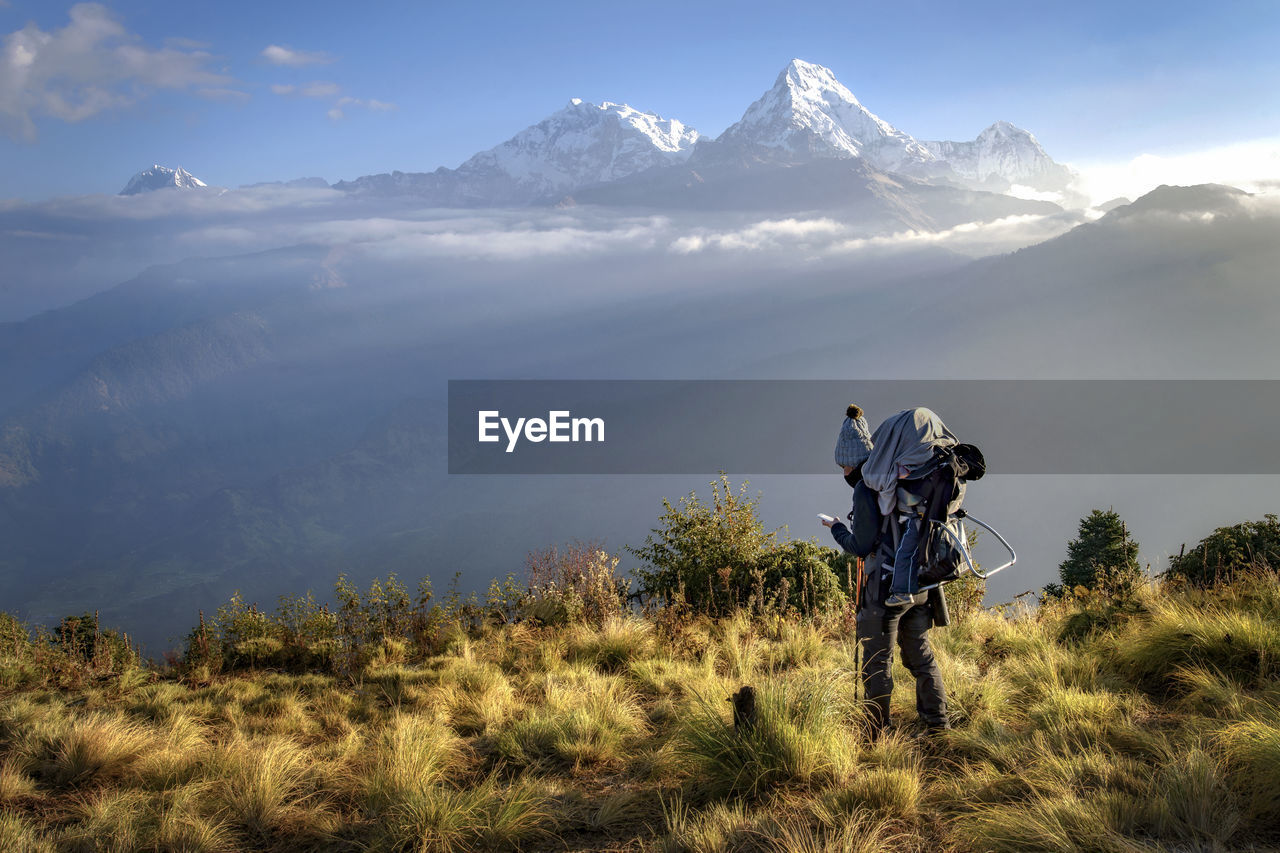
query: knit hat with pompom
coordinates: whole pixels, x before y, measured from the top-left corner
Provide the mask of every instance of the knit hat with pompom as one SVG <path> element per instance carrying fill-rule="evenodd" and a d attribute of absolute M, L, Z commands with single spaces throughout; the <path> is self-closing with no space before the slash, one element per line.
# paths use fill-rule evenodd
<path fill-rule="evenodd" d="M 869 426 L 863 415 L 863 410 L 852 402 L 846 409 L 846 416 L 839 434 L 834 456 L 837 465 L 856 467 L 864 462 L 869 456 L 873 448 Z"/>

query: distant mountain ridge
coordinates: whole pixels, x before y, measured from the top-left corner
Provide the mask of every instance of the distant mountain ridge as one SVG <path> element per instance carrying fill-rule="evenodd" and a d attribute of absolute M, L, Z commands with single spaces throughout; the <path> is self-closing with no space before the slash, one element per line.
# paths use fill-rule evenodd
<path fill-rule="evenodd" d="M 378 195 L 419 195 L 446 206 L 501 206 L 556 202 L 581 190 L 624 181 L 634 184 L 652 176 L 658 185 L 671 180 L 663 171 L 678 168 L 793 166 L 828 160 L 860 159 L 877 170 L 988 191 L 1003 191 L 1015 184 L 1046 192 L 1062 191 L 1074 176 L 1070 169 L 1052 160 L 1032 134 L 1007 122 L 996 122 L 970 142 L 922 142 L 872 113 L 825 67 L 795 59 L 784 68 L 770 89 L 748 107 L 741 119 L 712 141 L 680 122 L 609 101 L 599 105 L 573 99 L 568 106 L 492 149 L 476 154 L 456 169 L 439 168 L 433 172 L 389 172 L 336 183 L 335 189 Z M 601 204 L 610 194 L 595 194 Z"/>
<path fill-rule="evenodd" d="M 383 173 L 335 183 L 336 189 L 381 195 L 424 194 L 443 204 L 469 206 L 523 204 L 569 192 L 578 187 L 620 179 L 648 169 L 670 165 L 687 159 L 700 134 L 678 121 L 610 102 L 597 105 L 573 98 L 566 107 L 497 146 L 474 155 L 456 170 L 441 168 L 429 173 Z"/>
<path fill-rule="evenodd" d="M 832 161 L 859 160 L 877 172 L 970 190 L 1007 193 L 1018 187 L 1081 204 L 1084 199 L 1067 195 L 1076 174 L 1050 157 L 1033 134 L 1006 121 L 996 121 L 971 141 L 921 141 L 870 111 L 827 67 L 794 59 L 779 73 L 772 87 L 747 107 L 741 118 L 713 140 L 680 121 L 611 101 L 596 104 L 574 98 L 563 108 L 498 145 L 474 155 L 455 169 L 441 167 L 431 172 L 392 171 L 336 182 L 334 190 L 376 197 L 412 196 L 442 207 L 503 207 L 572 202 L 614 203 L 687 204 L 689 193 L 671 199 L 670 186 L 714 173 L 725 198 L 715 198 L 705 187 L 696 194 L 707 207 L 726 207 L 743 193 L 732 186 L 748 169 L 797 167 Z M 134 176 L 120 194 L 131 195 L 163 188 L 199 189 L 207 185 L 187 171 L 157 165 Z M 786 192 L 799 207 L 831 207 L 829 191 L 807 198 L 802 190 Z M 321 179 L 307 179 L 282 185 L 325 187 Z M 798 172 L 783 175 L 776 184 L 795 177 L 801 187 L 809 180 Z M 761 183 L 757 174 L 745 182 Z M 647 192 L 635 187 L 649 183 Z"/>

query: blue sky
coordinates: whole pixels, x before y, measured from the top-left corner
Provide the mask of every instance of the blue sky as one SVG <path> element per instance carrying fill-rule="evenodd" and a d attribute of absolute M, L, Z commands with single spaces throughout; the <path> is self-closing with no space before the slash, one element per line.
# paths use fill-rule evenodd
<path fill-rule="evenodd" d="M 131 174 L 151 164 L 181 165 L 211 183 L 227 186 L 317 174 L 331 181 L 392 169 L 415 171 L 455 165 L 562 107 L 570 97 L 619 101 L 675 118 L 713 136 L 733 122 L 794 56 L 826 65 L 875 113 L 918 138 L 969 139 L 995 119 L 1007 119 L 1034 132 L 1057 160 L 1074 163 L 1122 163 L 1143 154 L 1179 155 L 1280 135 L 1280 4 L 1268 1 L 1227 3 L 769 3 L 447 3 L 225 2 L 176 4 L 141 0 L 75 7 L 46 0 L 0 0 L 0 198 L 40 199 L 56 195 L 119 191 Z"/>

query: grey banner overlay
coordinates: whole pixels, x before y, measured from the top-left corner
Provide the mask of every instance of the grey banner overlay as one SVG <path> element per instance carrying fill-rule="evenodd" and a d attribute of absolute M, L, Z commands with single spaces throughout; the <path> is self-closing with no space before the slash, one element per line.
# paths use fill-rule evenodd
<path fill-rule="evenodd" d="M 905 407 L 924 406 L 934 410 L 961 440 L 975 444 L 985 453 L 990 474 L 1280 474 L 1280 381 L 1264 380 L 687 380 L 450 380 L 448 390 L 448 458 L 450 474 L 716 474 L 829 474 L 837 471 L 832 454 L 848 402 L 862 405 L 871 428 Z M 568 411 L 572 418 L 602 418 L 604 442 L 531 442 L 522 435 L 511 453 L 504 429 L 496 427 L 497 442 L 479 442 L 479 411 L 497 411 L 513 425 L 518 418 L 547 418 L 551 411 Z"/>

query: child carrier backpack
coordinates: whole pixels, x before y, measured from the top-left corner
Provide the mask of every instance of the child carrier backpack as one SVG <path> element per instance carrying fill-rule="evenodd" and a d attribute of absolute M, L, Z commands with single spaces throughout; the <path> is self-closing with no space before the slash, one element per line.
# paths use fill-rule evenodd
<path fill-rule="evenodd" d="M 923 539 L 928 543 L 924 550 L 925 560 L 918 572 L 920 586 L 937 585 L 958 579 L 973 564 L 969 548 L 968 532 L 964 524 L 965 510 L 961 510 L 946 519 L 927 521 Z"/>

